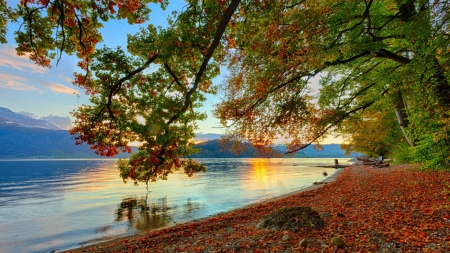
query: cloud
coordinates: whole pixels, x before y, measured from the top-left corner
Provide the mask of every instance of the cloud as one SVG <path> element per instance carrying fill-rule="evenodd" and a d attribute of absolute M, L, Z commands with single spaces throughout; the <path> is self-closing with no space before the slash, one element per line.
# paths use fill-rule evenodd
<path fill-rule="evenodd" d="M 21 71 L 30 71 L 35 72 L 44 73 L 49 69 L 39 66 L 33 62 L 26 56 L 18 56 L 14 48 L 10 46 L 4 45 L 0 48 L 0 66 L 2 66 L 15 69 Z"/>
<path fill-rule="evenodd" d="M 42 120 L 45 120 L 62 129 L 68 130 L 68 129 L 72 128 L 72 125 L 70 117 L 66 116 L 66 117 L 57 116 L 52 114 L 49 115 L 44 117 L 39 118 Z"/>
<path fill-rule="evenodd" d="M 37 117 L 38 119 L 38 115 L 30 112 L 22 111 L 20 112 L 16 112 L 19 114 L 32 118 L 36 119 Z"/>
<path fill-rule="evenodd" d="M 74 89 L 70 88 L 64 85 L 57 83 L 44 83 L 44 86 L 53 91 L 53 92 L 60 93 L 75 94 L 79 93 Z"/>
<path fill-rule="evenodd" d="M 27 80 L 29 79 L 23 77 L 2 73 L 0 73 L 0 87 L 3 88 L 16 90 L 25 91 L 36 91 L 42 94 L 42 91 L 35 87 L 27 84 L 22 83 Z"/>
<path fill-rule="evenodd" d="M 42 94 L 43 91 L 31 85 L 24 83 L 28 83 L 32 81 L 32 79 L 21 76 L 13 75 L 4 73 L 0 73 L 0 88 L 4 88 L 17 90 L 24 91 L 36 91 Z M 33 82 L 41 83 L 45 87 L 56 93 L 77 94 L 79 92 L 62 84 L 46 82 L 42 80 L 34 80 Z"/>
<path fill-rule="evenodd" d="M 60 79 L 65 81 L 69 83 L 72 83 L 73 81 L 73 77 L 71 78 L 65 76 L 61 74 L 58 74 L 58 78 L 60 78 Z"/>

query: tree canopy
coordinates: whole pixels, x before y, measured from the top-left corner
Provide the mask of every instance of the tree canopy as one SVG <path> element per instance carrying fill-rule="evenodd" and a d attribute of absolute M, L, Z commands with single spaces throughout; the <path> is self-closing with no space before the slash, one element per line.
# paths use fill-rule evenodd
<path fill-rule="evenodd" d="M 22 0 L 18 6 L 9 6 L 5 0 L 0 0 L 0 42 L 6 43 L 5 36 L 8 21 L 22 24 L 15 34 L 18 55 L 28 54 L 31 60 L 44 67 L 50 67 L 52 60 L 58 62 L 63 53 L 78 55 L 82 73 L 75 73 L 73 84 L 84 89 L 91 98 L 89 105 L 83 105 L 74 112 L 75 126 L 71 131 L 78 143 L 88 143 L 99 155 L 114 156 L 120 151 L 130 151 L 129 142 L 136 141 L 142 143 L 138 152 L 128 160 L 120 160 L 119 165 L 123 179 L 147 182 L 167 178 L 168 174 L 181 167 L 190 175 L 205 168 L 188 157 L 195 151 L 191 142 L 196 128 L 196 121 L 205 119 L 205 115 L 196 110 L 205 99 L 204 94 L 220 92 L 223 101 L 216 106 L 215 113 L 232 138 L 249 141 L 261 150 L 271 146 L 276 138 L 282 137 L 288 140 L 288 153 L 294 153 L 313 143 L 319 143 L 331 131 L 347 130 L 360 123 L 356 118 L 369 114 L 374 121 L 396 116 L 399 124 L 382 125 L 388 131 L 397 132 L 391 136 L 405 139 L 411 146 L 410 151 L 434 168 L 449 167 L 450 100 L 449 69 L 450 14 L 448 1 L 408 0 L 320 0 L 316 1 L 296 0 L 268 1 L 214 0 L 196 1 L 190 0 L 169 18 L 167 27 L 153 26 L 150 12 L 152 8 L 164 8 L 170 3 L 165 0 L 102 1 L 86 0 Z M 127 49 L 96 46 L 102 39 L 99 29 L 111 19 L 125 19 L 131 24 L 147 24 L 137 33 L 128 35 Z M 212 84 L 212 79 L 220 74 L 220 66 L 228 66 L 227 79 L 218 87 Z M 310 80 L 318 74 L 321 78 L 321 88 L 318 94 L 311 93 Z M 378 107 L 387 112 L 376 112 Z"/>

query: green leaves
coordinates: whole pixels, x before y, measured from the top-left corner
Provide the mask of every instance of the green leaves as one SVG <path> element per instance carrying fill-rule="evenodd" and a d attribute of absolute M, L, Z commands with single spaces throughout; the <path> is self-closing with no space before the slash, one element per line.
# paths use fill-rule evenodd
<path fill-rule="evenodd" d="M 193 152 L 190 141 L 194 136 L 196 121 L 204 119 L 205 115 L 195 111 L 205 99 L 204 93 L 216 94 L 217 89 L 211 81 L 220 74 L 220 68 L 227 64 L 230 73 L 219 90 L 223 95 L 223 99 L 214 112 L 235 139 L 249 141 L 264 151 L 279 137 L 286 139 L 290 152 L 295 152 L 308 145 L 319 142 L 332 130 L 341 127 L 345 133 L 357 138 L 358 132 L 349 117 L 370 119 L 372 131 L 369 135 L 376 145 L 366 140 L 362 146 L 368 152 L 386 152 L 397 137 L 399 128 L 394 126 L 391 112 L 380 115 L 376 110 L 393 110 L 391 95 L 400 90 L 404 95 L 404 113 L 409 117 L 410 125 L 405 131 L 417 143 L 448 142 L 450 122 L 448 113 L 450 106 L 449 70 L 450 48 L 448 37 L 449 8 L 446 4 L 417 1 L 283 1 L 255 2 L 235 0 L 225 1 L 190 1 L 172 14 L 168 21 L 168 27 L 156 27 L 150 23 L 136 34 L 129 35 L 126 49 L 95 48 L 102 38 L 99 30 L 109 19 L 126 19 L 130 23 L 142 23 L 149 20 L 151 8 L 166 8 L 168 1 L 147 0 L 125 1 L 26 1 L 11 12 L 20 15 L 23 26 L 16 34 L 19 54 L 30 54 L 31 59 L 42 66 L 50 66 L 51 59 L 61 57 L 62 53 L 76 53 L 83 73 L 75 73 L 74 84 L 84 89 L 91 98 L 91 104 L 74 111 L 76 125 L 72 130 L 78 143 L 87 142 L 98 154 L 111 156 L 128 149 L 131 142 L 139 141 L 141 152 L 132 158 L 127 166 L 121 162 L 125 176 L 137 181 L 149 182 L 184 166 L 179 157 L 187 157 Z M 2 1 L 0 12 L 0 38 L 4 38 L 5 20 L 17 22 Z M 312 92 L 313 82 L 322 75 L 320 91 Z M 376 131 L 376 125 L 389 125 L 387 136 Z M 203 170 L 200 166 L 188 163 L 187 173 Z M 387 137 L 387 142 L 379 141 L 374 134 Z M 443 153 L 434 153 L 444 160 Z"/>
<path fill-rule="evenodd" d="M 241 45 L 240 50 L 230 51 L 233 57 L 230 61 L 231 76 L 223 84 L 224 95 L 223 102 L 217 106 L 216 114 L 225 125 L 231 125 L 230 133 L 236 134 L 257 144 L 272 145 L 274 136 L 282 136 L 290 140 L 289 146 L 300 148 L 316 142 L 330 130 L 340 126 L 342 121 L 349 116 L 362 113 L 366 108 L 382 105 L 383 110 L 394 110 L 389 94 L 401 89 L 404 93 L 405 113 L 410 116 L 411 129 L 406 129 L 405 134 L 414 136 L 416 140 L 425 139 L 428 134 L 448 140 L 449 116 L 444 116 L 450 107 L 450 87 L 448 80 L 447 58 L 442 56 L 446 50 L 437 44 L 449 46 L 448 41 L 443 42 L 448 25 L 448 6 L 441 4 L 420 3 L 415 1 L 317 1 L 291 5 L 287 3 L 272 3 L 261 6 L 244 6 L 239 13 L 243 19 L 237 21 L 231 34 L 235 34 L 236 45 Z M 321 72 L 321 88 L 317 98 L 319 103 L 306 106 L 295 101 L 308 101 L 307 86 L 313 85 L 307 82 Z M 387 129 L 394 137 L 401 127 L 389 124 L 393 130 Z M 364 150 L 369 153 L 378 151 L 368 145 Z M 369 134 L 368 138 L 378 138 Z M 299 129 L 293 132 L 292 127 Z"/>

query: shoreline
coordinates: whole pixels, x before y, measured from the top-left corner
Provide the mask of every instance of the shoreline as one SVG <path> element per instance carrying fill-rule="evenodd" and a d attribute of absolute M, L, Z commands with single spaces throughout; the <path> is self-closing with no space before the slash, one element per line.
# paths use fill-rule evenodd
<path fill-rule="evenodd" d="M 131 235 L 118 236 L 113 239 L 108 239 L 104 240 L 98 239 L 99 242 L 88 243 L 88 244 L 73 248 L 65 249 L 61 251 L 55 251 L 63 253 L 74 252 L 85 252 L 91 250 L 96 250 L 92 248 L 100 249 L 115 242 L 119 240 L 124 241 L 132 240 L 138 238 L 143 237 L 150 233 L 164 230 L 170 228 L 175 228 L 185 226 L 192 223 L 196 223 L 204 221 L 213 218 L 217 217 L 226 216 L 234 212 L 238 212 L 242 210 L 262 205 L 273 202 L 292 196 L 302 193 L 314 190 L 322 187 L 332 182 L 336 181 L 336 179 L 340 177 L 345 168 L 350 167 L 354 165 L 348 165 L 344 168 L 337 168 L 332 175 L 327 176 L 317 184 L 315 182 L 311 185 L 291 192 L 276 196 L 265 198 L 238 208 L 233 209 L 225 212 L 221 212 L 216 214 L 184 222 L 166 226 L 156 229 L 149 231 L 142 232 Z"/>
<path fill-rule="evenodd" d="M 449 207 L 450 187 L 448 183 L 450 179 L 450 171 L 421 171 L 413 163 L 380 168 L 361 165 L 350 166 L 323 180 L 333 182 L 309 187 L 259 203 L 253 203 L 244 207 L 210 217 L 142 234 L 135 235 L 81 248 L 72 249 L 72 252 L 102 252 L 106 253 L 123 252 L 242 252 L 415 252 L 450 252 L 450 211 Z M 258 224 L 267 216 L 286 209 L 300 206 L 309 207 L 317 213 L 324 224 L 324 228 L 302 227 L 296 230 L 268 229 L 258 228 Z M 303 213 L 290 218 L 294 219 Z"/>

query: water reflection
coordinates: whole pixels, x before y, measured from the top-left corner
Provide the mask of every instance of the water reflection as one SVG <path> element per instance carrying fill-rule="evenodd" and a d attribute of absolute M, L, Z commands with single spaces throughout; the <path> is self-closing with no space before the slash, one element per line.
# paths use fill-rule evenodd
<path fill-rule="evenodd" d="M 0 161 L 0 252 L 45 252 L 77 247 L 81 244 L 86 244 L 159 228 L 208 216 L 223 212 L 278 195 L 293 191 L 322 179 L 323 169 L 311 166 L 323 163 L 330 163 L 330 159 L 200 159 L 208 168 L 208 172 L 189 178 L 182 172 L 171 174 L 169 181 L 162 181 L 151 185 L 151 193 L 146 195 L 145 185 L 134 187 L 124 183 L 120 180 L 114 160 L 58 161 Z"/>
<path fill-rule="evenodd" d="M 251 161 L 251 167 L 253 180 L 259 183 L 266 185 L 268 180 L 266 162 L 267 164 L 267 160 L 263 159 L 255 159 Z"/>
<path fill-rule="evenodd" d="M 189 199 L 188 197 L 187 202 L 188 203 L 183 204 L 183 210 L 185 215 L 186 215 L 195 210 L 200 209 L 206 206 L 205 204 L 201 205 L 200 203 L 196 202 L 192 202 L 190 197 Z"/>
<path fill-rule="evenodd" d="M 128 222 L 128 226 L 135 229 L 139 231 L 144 231 L 146 230 L 164 227 L 170 224 L 173 219 L 167 212 L 174 207 L 170 207 L 167 203 L 167 197 L 159 198 L 157 203 L 152 203 L 149 205 L 147 201 L 148 196 L 138 198 L 135 196 L 123 198 L 122 202 L 118 205 L 118 209 L 116 211 L 116 217 L 115 221 L 119 222 L 123 221 Z"/>
<path fill-rule="evenodd" d="M 148 199 L 148 195 L 139 197 L 135 196 L 130 196 L 123 198 L 121 203 L 119 204 L 115 213 L 115 222 L 127 223 L 129 230 L 145 231 L 165 227 L 175 222 L 174 215 L 175 213 L 179 218 L 181 212 L 185 216 L 194 211 L 206 206 L 197 202 L 193 202 L 189 197 L 186 202 L 187 203 L 182 204 L 182 210 L 176 205 L 169 205 L 167 198 L 168 197 L 158 198 L 156 202 L 149 203 Z M 106 232 L 111 228 L 107 227 L 103 227 L 95 231 L 97 232 Z"/>
<path fill-rule="evenodd" d="M 87 160 L 83 161 L 75 160 L 34 160 L 32 161 L 0 161 L 0 176 L 1 180 L 0 185 L 0 206 L 14 205 L 44 204 L 48 200 L 58 200 L 62 198 L 65 191 L 75 191 L 96 190 L 90 188 L 96 184 L 95 179 L 99 182 L 117 181 L 117 175 L 110 173 L 107 168 L 114 166 L 116 160 Z M 102 188 L 110 186 L 107 184 L 102 184 Z"/>

